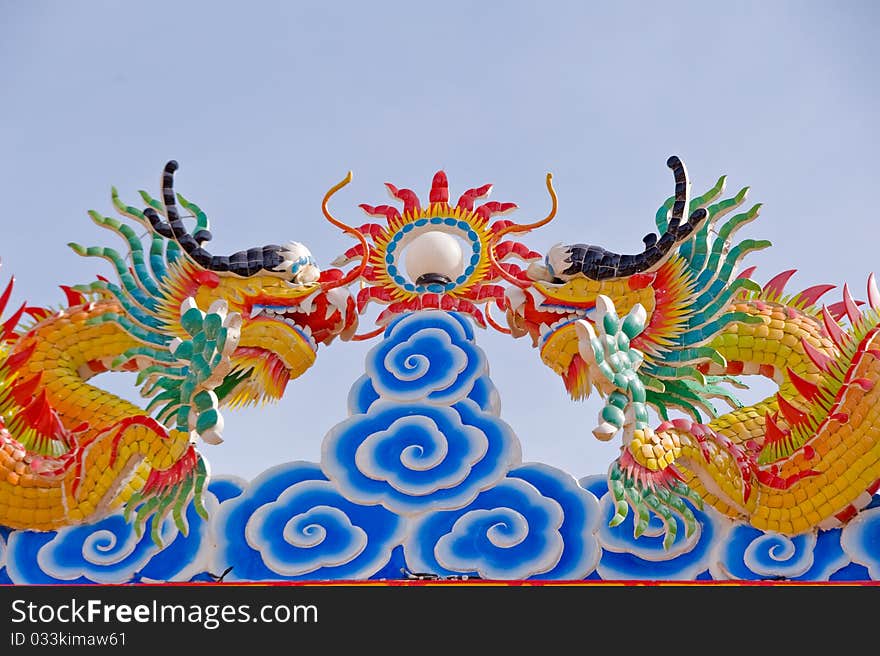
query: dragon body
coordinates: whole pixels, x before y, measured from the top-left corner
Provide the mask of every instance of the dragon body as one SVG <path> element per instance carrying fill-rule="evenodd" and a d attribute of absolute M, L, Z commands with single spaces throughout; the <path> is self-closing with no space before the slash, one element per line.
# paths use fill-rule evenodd
<path fill-rule="evenodd" d="M 845 285 L 841 302 L 825 306 L 817 303 L 833 286 L 823 284 L 791 295 L 784 287 L 795 271 L 784 271 L 761 287 L 750 278 L 755 268 L 735 272 L 744 256 L 770 244 L 760 240 L 734 241 L 737 230 L 759 216 L 759 204 L 736 214 L 746 199 L 747 189 L 723 201 L 724 177 L 704 195 L 691 199 L 685 166 L 674 156 L 668 163 L 676 178 L 676 193 L 657 212 L 656 222 L 662 236 L 647 235 L 642 254 L 619 255 L 589 244 L 557 245 L 529 269 L 530 285 L 520 284 L 507 293 L 507 316 L 514 336 L 530 335 L 544 363 L 560 375 L 573 399 L 586 398 L 594 388 L 606 399 L 594 434 L 603 441 L 623 432 L 621 455 L 609 469 L 609 487 L 616 500 L 615 524 L 622 522 L 631 508 L 637 513 L 636 534 L 643 532 L 652 513 L 666 523 L 668 545 L 682 521 L 690 533 L 695 519 L 684 498 L 764 530 L 792 534 L 844 524 L 866 505 L 880 485 L 880 388 L 880 296 L 872 274 L 868 282 L 868 304 L 855 300 Z M 754 405 L 744 406 L 735 398 L 745 376 L 761 376 L 775 382 L 779 391 Z M 646 411 L 651 407 L 662 417 L 659 425 L 651 426 Z M 731 406 L 727 413 L 717 411 L 718 400 Z"/>
<path fill-rule="evenodd" d="M 23 306 L 3 323 L 0 363 L 0 525 L 49 531 L 67 525 L 92 522 L 123 507 L 141 530 L 152 516 L 153 536 L 157 539 L 162 518 L 171 514 L 184 531 L 186 506 L 194 499 L 199 510 L 208 467 L 196 447 L 197 437 L 211 444 L 222 441 L 222 408 L 279 399 L 288 383 L 313 365 L 319 345 L 352 335 L 358 322 L 353 299 L 344 287 L 352 280 L 334 268 L 321 273 L 307 249 L 299 243 L 251 249 L 228 256 L 211 255 L 203 246 L 211 237 L 203 210 L 172 191 L 175 162 L 169 162 L 163 173 L 161 201 L 143 192 L 144 210 L 122 204 L 114 188 L 113 202 L 123 221 L 90 213 L 94 222 L 120 235 L 129 249 L 124 256 L 109 248 L 70 246 L 81 255 L 102 257 L 114 265 L 119 283 L 102 278 L 88 285 L 64 288 L 68 304 L 58 310 Z M 143 409 L 92 384 L 91 379 L 106 371 L 137 371 L 142 394 L 151 401 Z M 9 302 L 12 281 L 0 299 L 0 311 Z M 148 231 L 149 245 L 146 249 L 134 228 Z M 185 227 L 183 218 L 196 221 L 194 234 Z M 177 203 L 190 213 L 182 218 Z"/>

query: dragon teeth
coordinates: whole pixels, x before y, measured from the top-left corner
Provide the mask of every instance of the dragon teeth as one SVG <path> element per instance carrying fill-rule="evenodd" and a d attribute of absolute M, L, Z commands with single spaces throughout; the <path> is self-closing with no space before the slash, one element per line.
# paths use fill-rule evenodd
<path fill-rule="evenodd" d="M 332 314 L 334 310 L 338 309 L 341 314 L 344 315 L 348 305 L 348 301 L 350 297 L 348 291 L 338 288 L 328 290 L 327 294 L 328 306 L 325 319 L 329 318 Z"/>
<path fill-rule="evenodd" d="M 320 289 L 306 296 L 299 304 L 303 312 L 310 313 L 312 312 L 313 306 L 314 301 L 320 292 Z"/>
<path fill-rule="evenodd" d="M 525 292 L 519 287 L 507 289 L 505 292 L 505 296 L 507 297 L 509 304 L 513 311 L 521 316 L 524 316 L 524 308 L 526 299 Z"/>
<path fill-rule="evenodd" d="M 533 287 L 529 287 L 524 291 L 532 296 L 534 303 L 535 307 L 540 307 L 543 302 L 547 300 L 546 296 Z"/>

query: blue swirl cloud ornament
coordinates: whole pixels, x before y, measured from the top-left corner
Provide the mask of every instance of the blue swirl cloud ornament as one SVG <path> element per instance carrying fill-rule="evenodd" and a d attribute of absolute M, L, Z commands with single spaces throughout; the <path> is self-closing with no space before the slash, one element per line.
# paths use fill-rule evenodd
<path fill-rule="evenodd" d="M 209 525 L 196 512 L 191 503 L 186 515 L 189 526 L 187 536 L 180 533 L 171 518 L 166 518 L 160 532 L 164 547 L 156 546 L 150 535 L 152 518 L 147 524 L 142 535 L 138 538 L 132 524 L 126 521 L 121 513 L 108 516 L 97 523 L 65 527 L 53 532 L 14 531 L 9 535 L 7 572 L 15 583 L 37 584 L 66 582 L 111 584 L 138 581 L 184 581 L 205 570 L 210 562 L 210 540 L 206 539 Z M 218 508 L 216 498 L 209 494 L 206 498 L 206 508 L 210 514 Z"/>
<path fill-rule="evenodd" d="M 431 513 L 415 520 L 404 544 L 404 555 L 410 570 L 441 575 L 469 575 L 487 579 L 508 580 L 532 578 L 555 579 L 582 579 L 593 570 L 599 558 L 599 548 L 595 536 L 599 505 L 593 495 L 579 487 L 571 476 L 549 466 L 530 463 L 514 470 L 494 487 L 481 493 L 473 502 L 461 509 Z"/>
<path fill-rule="evenodd" d="M 564 518 L 559 530 L 564 546 L 560 560 L 554 568 L 547 572 L 533 575 L 532 579 L 557 580 L 580 580 L 594 571 L 600 559 L 601 549 L 597 535 L 600 517 L 599 502 L 595 495 L 581 487 L 573 476 L 552 466 L 541 463 L 528 463 L 513 470 L 507 475 L 511 478 L 519 478 L 533 485 L 542 495 L 556 500 L 563 508 Z"/>
<path fill-rule="evenodd" d="M 437 406 L 422 403 L 404 404 L 381 400 L 373 403 L 367 414 L 355 415 L 339 423 L 328 432 L 322 445 L 322 468 L 346 498 L 365 504 L 380 504 L 398 514 L 415 514 L 433 510 L 461 507 L 469 503 L 483 490 L 492 486 L 521 461 L 520 443 L 508 424 L 483 410 L 471 399 L 462 399 L 451 407 Z"/>
<path fill-rule="evenodd" d="M 732 529 L 727 540 L 717 543 L 710 572 L 715 579 L 759 580 L 778 579 L 794 579 L 806 574 L 814 566 L 814 552 L 817 542 L 817 535 L 813 533 L 806 533 L 794 536 L 762 531 L 745 524 L 738 523 Z"/>
<path fill-rule="evenodd" d="M 361 506 L 343 497 L 315 463 L 293 462 L 273 467 L 254 479 L 242 494 L 223 503 L 217 515 L 215 530 L 218 543 L 213 567 L 218 571 L 233 567 L 226 580 L 320 580 L 368 578 L 383 568 L 389 560 L 393 549 L 402 539 L 405 525 L 402 519 L 380 506 Z"/>
<path fill-rule="evenodd" d="M 366 372 L 376 393 L 384 398 L 402 402 L 423 401 L 440 404 L 450 404 L 466 397 L 471 391 L 476 380 L 489 372 L 485 355 L 475 344 L 473 330 L 469 320 L 455 313 L 441 312 L 427 312 L 400 316 L 387 327 L 383 340 L 370 350 L 366 358 Z"/>

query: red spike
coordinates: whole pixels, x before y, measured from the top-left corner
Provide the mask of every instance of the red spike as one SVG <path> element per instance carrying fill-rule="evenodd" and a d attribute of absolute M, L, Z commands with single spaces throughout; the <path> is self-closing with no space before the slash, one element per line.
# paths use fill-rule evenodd
<path fill-rule="evenodd" d="M 447 177 L 444 171 L 440 170 L 434 175 L 429 195 L 429 201 L 432 203 L 441 203 L 448 204 L 449 198 L 448 182 Z"/>
<path fill-rule="evenodd" d="M 57 438 L 64 435 L 64 429 L 48 400 L 46 391 L 44 388 L 40 395 L 32 400 L 21 412 L 20 416 L 24 418 L 28 423 L 32 427 L 40 433 L 53 438 Z"/>
<path fill-rule="evenodd" d="M 843 301 L 845 310 L 851 324 L 855 324 L 860 319 L 862 315 L 861 311 L 858 309 L 858 305 L 863 305 L 865 302 L 858 302 L 854 301 L 848 289 L 848 285 L 844 282 L 843 293 Z"/>
<path fill-rule="evenodd" d="M 511 276 L 520 279 L 525 279 L 525 270 L 513 263 L 506 262 L 498 265 L 501 268 Z M 493 275 L 496 277 L 500 275 L 495 270 Z M 490 279 L 494 276 L 487 276 L 487 279 Z"/>
<path fill-rule="evenodd" d="M 11 388 L 11 393 L 16 402 L 20 405 L 23 406 L 29 403 L 41 379 L 42 371 L 33 376 L 19 381 Z"/>
<path fill-rule="evenodd" d="M 366 236 L 371 236 L 374 240 L 384 234 L 385 230 L 382 226 L 376 223 L 367 223 L 358 227 L 357 231 Z M 390 209 L 395 210 L 397 209 L 387 205 L 381 207 Z"/>
<path fill-rule="evenodd" d="M 843 320 L 844 316 L 849 316 L 849 315 L 845 301 L 841 301 L 827 306 L 831 314 L 838 322 Z M 864 301 L 854 301 L 855 306 L 864 305 Z M 858 311 L 860 315 L 862 313 Z"/>
<path fill-rule="evenodd" d="M 500 261 L 511 254 L 513 254 L 525 261 L 530 261 L 537 260 L 542 258 L 541 254 L 535 251 L 530 250 L 522 243 L 510 241 L 505 241 L 495 245 L 495 251 L 496 259 Z"/>
<path fill-rule="evenodd" d="M 822 316 L 824 325 L 829 335 L 838 347 L 843 348 L 848 340 L 847 336 L 841 327 L 837 323 L 829 311 L 827 307 L 823 305 L 822 308 Z"/>
<path fill-rule="evenodd" d="M 342 257 L 334 260 L 334 264 L 340 265 L 341 264 L 345 264 L 355 259 L 360 259 L 364 253 L 364 245 L 359 243 L 345 251 Z"/>
<path fill-rule="evenodd" d="M 807 305 L 814 305 L 818 300 L 822 296 L 836 287 L 834 285 L 824 284 L 818 285 L 812 286 L 798 293 L 796 299 L 803 302 Z"/>
<path fill-rule="evenodd" d="M 797 390 L 807 401 L 812 402 L 816 400 L 820 393 L 818 386 L 811 382 L 806 380 L 800 376 L 789 367 L 787 371 L 789 378 L 793 385 Z"/>
<path fill-rule="evenodd" d="M 765 416 L 766 437 L 765 442 L 765 449 L 767 444 L 778 444 L 783 443 L 790 436 L 790 431 L 781 428 L 776 422 L 774 417 L 767 413 Z"/>
<path fill-rule="evenodd" d="M 804 423 L 808 418 L 807 414 L 793 405 L 780 394 L 777 392 L 777 399 L 780 411 L 788 424 L 792 426 L 798 425 Z"/>
<path fill-rule="evenodd" d="M 384 216 L 387 222 L 389 222 L 395 219 L 399 219 L 401 215 L 397 208 L 389 205 L 371 206 L 367 204 L 361 204 L 358 206 L 369 215 L 374 216 Z"/>
<path fill-rule="evenodd" d="M 412 190 L 406 189 L 399 189 L 394 185 L 390 183 L 386 183 L 386 186 L 392 195 L 404 203 L 404 213 L 411 214 L 418 212 L 421 208 L 417 195 Z"/>
<path fill-rule="evenodd" d="M 0 316 L 4 312 L 12 292 L 15 280 L 12 276 L 4 291 L 0 297 Z"/>
<path fill-rule="evenodd" d="M 754 273 L 758 266 L 752 266 L 745 269 L 737 275 L 736 279 L 744 279 L 749 278 Z"/>
<path fill-rule="evenodd" d="M 779 273 L 766 283 L 762 290 L 765 295 L 773 294 L 776 297 L 783 295 L 785 285 L 796 272 L 796 268 Z"/>
<path fill-rule="evenodd" d="M 502 203 L 495 201 L 490 201 L 478 207 L 475 212 L 479 216 L 486 219 L 492 218 L 491 217 L 496 214 L 501 214 L 513 210 L 518 206 L 514 203 Z"/>
<path fill-rule="evenodd" d="M 802 338 L 801 342 L 805 352 L 813 363 L 823 372 L 828 372 L 830 366 L 833 361 L 831 357 L 820 351 L 809 342 L 806 338 Z"/>
<path fill-rule="evenodd" d="M 827 308 L 830 314 L 835 321 L 838 322 L 842 321 L 845 314 L 845 310 L 842 301 L 828 305 Z"/>
<path fill-rule="evenodd" d="M 0 339 L 6 339 L 12 335 L 14 329 L 23 315 L 27 306 L 23 304 L 16 313 L 11 316 L 7 321 L 0 326 Z"/>
<path fill-rule="evenodd" d="M 86 300 L 84 296 L 79 292 L 66 285 L 60 285 L 61 290 L 64 292 L 67 301 L 68 307 L 71 307 L 83 304 Z"/>
<path fill-rule="evenodd" d="M 28 347 L 18 352 L 13 354 L 8 357 L 5 364 L 9 373 L 11 373 L 16 371 L 30 358 L 34 351 L 36 346 L 36 341 L 33 341 Z"/>
<path fill-rule="evenodd" d="M 111 281 L 105 277 L 101 275 L 96 275 L 97 279 L 102 282 L 108 283 Z"/>
<path fill-rule="evenodd" d="M 468 211 L 472 211 L 476 200 L 485 197 L 491 192 L 492 186 L 490 183 L 477 188 L 467 190 L 459 199 L 457 203 L 457 208 Z"/>
<path fill-rule="evenodd" d="M 514 221 L 506 219 L 498 219 L 500 220 L 495 220 L 489 228 L 492 233 L 495 234 L 513 225 L 515 225 Z"/>
<path fill-rule="evenodd" d="M 25 313 L 27 314 L 37 321 L 41 321 L 51 315 L 51 313 L 47 308 L 34 307 L 30 307 L 25 308 Z"/>

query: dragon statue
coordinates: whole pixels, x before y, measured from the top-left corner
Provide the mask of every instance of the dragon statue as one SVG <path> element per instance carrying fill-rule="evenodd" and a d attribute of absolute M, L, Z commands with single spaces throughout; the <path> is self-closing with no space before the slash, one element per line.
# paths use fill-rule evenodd
<path fill-rule="evenodd" d="M 761 529 L 792 535 L 845 523 L 867 504 L 880 485 L 880 336 L 880 295 L 873 274 L 868 278 L 867 303 L 855 300 L 845 284 L 842 302 L 820 306 L 817 301 L 834 286 L 822 285 L 789 294 L 784 287 L 795 271 L 784 271 L 761 287 L 750 278 L 755 268 L 735 271 L 746 254 L 770 246 L 769 241 L 733 240 L 738 230 L 758 216 L 760 204 L 735 214 L 745 201 L 748 189 L 722 200 L 725 178 L 700 197 L 692 198 L 685 165 L 675 155 L 666 162 L 675 176 L 675 193 L 655 214 L 660 236 L 647 234 L 642 252 L 624 256 L 590 244 L 557 245 L 526 271 L 528 280 L 512 279 L 505 310 L 514 336 L 530 336 L 544 363 L 561 376 L 572 399 L 586 398 L 594 387 L 605 400 L 594 435 L 603 441 L 623 432 L 622 452 L 609 469 L 609 489 L 617 503 L 612 525 L 620 524 L 632 508 L 636 536 L 644 532 L 653 513 L 665 524 L 667 546 L 674 540 L 680 520 L 690 535 L 696 524 L 685 498 Z M 747 375 L 763 376 L 778 385 L 778 392 L 754 405 L 743 406 L 732 393 Z M 663 422 L 652 428 L 647 408 L 657 411 Z M 730 411 L 719 415 L 712 399 L 728 403 Z"/>
<path fill-rule="evenodd" d="M 165 165 L 159 200 L 142 191 L 143 210 L 123 203 L 113 188 L 112 202 L 123 221 L 90 212 L 92 220 L 120 236 L 128 249 L 124 257 L 111 248 L 71 246 L 77 254 L 108 259 L 119 278 L 63 288 L 68 304 L 58 309 L 23 306 L 0 325 L 0 526 L 45 530 L 96 520 L 119 510 L 158 541 L 161 522 L 170 516 L 186 532 L 185 510 L 193 501 L 200 510 L 208 469 L 195 443 L 220 443 L 223 425 L 220 409 L 280 398 L 288 382 L 313 366 L 319 344 L 376 337 L 400 314 L 426 310 L 454 311 L 515 338 L 527 336 L 576 401 L 596 390 L 604 402 L 594 434 L 601 441 L 623 434 L 620 455 L 609 468 L 608 485 L 615 502 L 614 526 L 633 512 L 636 536 L 646 531 L 653 514 L 663 520 L 667 548 L 683 524 L 688 535 L 697 527 L 693 508 L 705 506 L 760 529 L 793 535 L 850 521 L 880 486 L 880 294 L 872 274 L 867 283 L 867 302 L 856 301 L 844 285 L 842 302 L 822 306 L 818 300 L 833 287 L 825 284 L 791 294 L 785 288 L 794 271 L 784 271 L 762 286 L 751 279 L 754 268 L 737 271 L 742 259 L 770 242 L 735 238 L 738 230 L 758 217 L 759 204 L 742 211 L 748 189 L 724 199 L 725 177 L 703 195 L 692 198 L 685 165 L 675 155 L 666 162 L 674 174 L 675 192 L 655 214 L 659 235 L 649 234 L 640 253 L 624 256 L 590 244 L 555 245 L 542 255 L 509 238 L 548 224 L 558 211 L 551 175 L 546 176 L 553 207 L 545 218 L 522 225 L 500 217 L 516 207 L 513 203 L 482 202 L 492 186 L 470 188 L 452 205 L 445 172 L 434 175 L 427 206 L 410 190 L 386 185 L 403 207 L 360 205 L 367 215 L 383 219 L 352 228 L 334 218 L 326 207 L 331 196 L 351 181 L 351 174 L 325 194 L 321 210 L 328 221 L 358 241 L 322 272 L 303 244 L 270 245 L 225 256 L 213 255 L 204 247 L 211 237 L 205 212 L 172 189 L 176 162 Z M 89 383 L 104 371 L 136 371 L 141 394 L 149 400 L 144 410 Z M 735 396 L 745 376 L 762 376 L 777 384 L 777 393 L 745 407 Z M 371 333 L 356 334 L 359 318 L 373 301 L 384 306 Z M 0 297 L 0 312 L 9 303 L 12 282 Z"/>
<path fill-rule="evenodd" d="M 222 441 L 221 406 L 241 406 L 281 397 L 288 382 L 304 373 L 315 361 L 318 345 L 350 337 L 357 328 L 357 312 L 346 286 L 361 274 L 362 266 L 344 275 L 337 269 L 320 270 L 306 247 L 296 242 L 250 249 L 227 256 L 212 255 L 204 246 L 211 238 L 207 217 L 199 207 L 173 191 L 173 176 L 178 164 L 170 160 L 163 170 L 160 201 L 141 191 L 145 209 L 124 205 L 114 187 L 111 199 L 123 222 L 91 211 L 93 222 L 120 235 L 129 250 L 124 257 L 113 249 L 69 244 L 77 254 L 108 259 L 118 275 L 118 283 L 102 277 L 87 285 L 64 287 L 68 305 L 59 309 L 22 306 L 0 329 L 0 524 L 15 529 L 53 530 L 68 525 L 93 522 L 123 508 L 140 532 L 151 518 L 153 539 L 159 542 L 161 521 L 170 515 L 185 534 L 185 508 L 193 501 L 200 513 L 208 469 L 196 446 L 197 437 L 212 445 Z M 144 410 L 89 383 L 92 378 L 105 371 L 134 371 L 148 404 Z M 0 313 L 9 302 L 12 280 L 0 298 Z M 149 251 L 135 229 L 148 232 Z M 193 233 L 185 227 L 183 218 L 196 221 Z M 189 214 L 182 217 L 177 203 Z"/>

